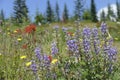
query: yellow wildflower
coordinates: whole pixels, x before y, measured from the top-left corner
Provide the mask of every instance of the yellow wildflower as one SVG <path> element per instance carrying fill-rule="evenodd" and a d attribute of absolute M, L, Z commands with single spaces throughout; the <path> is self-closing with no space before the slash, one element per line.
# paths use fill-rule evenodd
<path fill-rule="evenodd" d="M 31 62 L 27 62 L 26 65 L 26 67 L 28 67 L 33 63 Z"/>
<path fill-rule="evenodd" d="M 20 41 L 23 39 L 19 38 L 16 40 Z"/>
<path fill-rule="evenodd" d="M 81 39 L 80 39 L 79 38 L 80 42 L 84 41 Z"/>
<path fill-rule="evenodd" d="M 28 56 L 23 55 L 25 56 L 21 56 L 20 59 L 24 59 Z"/>
<path fill-rule="evenodd" d="M 113 38 L 116 40 L 118 40 L 118 38 Z"/>
<path fill-rule="evenodd" d="M 7 30 L 10 30 L 8 27 Z"/>
<path fill-rule="evenodd" d="M 65 46 L 65 50 L 68 50 L 67 46 L 66 48 Z"/>
<path fill-rule="evenodd" d="M 10 33 L 11 32 L 6 33 L 9 35 Z"/>
<path fill-rule="evenodd" d="M 74 32 L 72 35 L 73 36 L 75 36 Z"/>
<path fill-rule="evenodd" d="M 2 55 L 0 52 L 0 57 Z"/>
<path fill-rule="evenodd" d="M 14 33 L 17 33 L 16 29 L 15 31 L 14 29 Z"/>
<path fill-rule="evenodd" d="M 102 48 L 102 45 L 100 45 L 100 48 Z"/>
<path fill-rule="evenodd" d="M 54 64 L 59 60 L 57 59 L 53 59 L 51 63 Z"/>

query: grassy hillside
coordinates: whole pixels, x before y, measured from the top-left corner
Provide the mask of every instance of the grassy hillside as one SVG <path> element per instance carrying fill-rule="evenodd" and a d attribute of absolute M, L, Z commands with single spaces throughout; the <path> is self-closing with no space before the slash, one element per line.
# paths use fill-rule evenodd
<path fill-rule="evenodd" d="M 35 27 L 33 24 L 32 27 L 28 26 L 29 25 L 19 27 L 7 25 L 3 27 L 1 27 L 0 40 L 0 79 L 11 80 L 19 80 L 17 79 L 24 80 L 36 80 L 38 77 L 43 79 L 44 80 L 48 80 L 47 76 L 48 77 L 52 80 L 54 73 L 57 77 L 56 80 L 64 80 L 69 79 L 67 80 L 75 79 L 79 79 L 81 78 L 83 80 L 87 78 L 88 79 L 92 79 L 96 80 L 101 79 L 106 79 L 119 80 L 120 78 L 120 67 L 119 63 L 120 63 L 119 59 L 120 55 L 119 56 L 120 50 L 120 35 L 119 37 L 120 31 L 120 26 L 117 24 L 113 22 L 105 22 L 107 23 L 110 34 L 113 38 L 113 46 L 117 47 L 118 53 L 116 56 L 117 58 L 116 62 L 111 63 L 105 59 L 109 58 L 107 57 L 103 57 L 103 55 L 102 55 L 104 52 L 102 48 L 105 43 L 102 36 L 101 37 L 100 27 L 101 23 L 93 23 L 89 21 L 82 21 L 79 25 L 78 27 L 75 22 L 63 23 L 55 23 L 38 26 Z M 83 36 L 82 38 L 83 28 L 88 27 L 92 29 L 92 28 L 96 26 L 98 28 L 99 32 L 99 36 L 101 49 L 100 54 L 96 56 L 94 52 L 93 46 L 92 45 L 91 47 L 91 56 L 82 54 L 84 53 L 83 40 L 84 40 Z M 78 45 L 80 45 L 79 48 L 83 57 L 78 59 L 78 62 L 76 62 L 76 59 L 72 52 L 68 50 L 67 40 L 78 39 L 79 42 L 74 42 Z M 110 63 L 114 65 L 114 70 L 111 74 L 105 69 L 108 69 Z M 37 58 L 39 57 L 39 51 L 43 57 L 44 56 L 43 60 L 39 61 Z M 55 48 L 55 52 L 57 52 L 54 56 L 51 53 Z M 49 66 L 45 64 L 48 59 L 50 60 Z M 70 67 L 67 69 L 64 67 L 67 66 L 67 62 Z M 67 32 L 64 32 L 63 28 L 68 29 Z M 90 40 L 91 44 L 91 46 L 93 42 L 92 38 L 92 36 Z M 56 50 L 55 46 L 56 47 L 58 48 L 58 53 Z M 75 32 L 79 29 L 79 33 Z M 42 68 L 41 65 L 46 65 Z M 37 48 L 38 46 L 41 50 L 38 49 Z M 105 63 L 104 64 L 104 60 L 106 60 Z M 44 57 L 47 56 L 47 59 Z M 79 38 L 75 37 L 79 36 Z M 33 65 L 34 63 L 37 65 Z M 92 55 L 92 58 L 88 58 L 91 57 Z M 80 34 L 80 35 L 77 34 L 81 33 Z M 37 52 L 35 50 L 37 49 Z M 72 46 L 73 47 L 76 45 Z M 53 49 L 51 48 L 54 47 Z M 51 58 L 52 55 L 52 60 Z M 69 72 L 64 72 L 67 71 Z M 83 76 L 80 75 L 82 74 Z M 32 65 L 32 69 L 31 68 Z"/>

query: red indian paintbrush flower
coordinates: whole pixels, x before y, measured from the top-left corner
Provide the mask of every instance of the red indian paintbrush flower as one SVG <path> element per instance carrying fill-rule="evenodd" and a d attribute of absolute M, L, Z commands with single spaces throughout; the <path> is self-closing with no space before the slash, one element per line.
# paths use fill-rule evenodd
<path fill-rule="evenodd" d="M 22 45 L 22 49 L 27 49 L 27 44 L 23 44 L 25 45 Z"/>
<path fill-rule="evenodd" d="M 25 33 L 31 33 L 35 31 L 36 31 L 36 26 L 33 24 L 31 24 L 25 28 Z"/>
<path fill-rule="evenodd" d="M 52 57 L 53 56 L 49 55 L 48 58 L 50 61 L 51 62 L 52 61 Z"/>
<path fill-rule="evenodd" d="M 69 32 L 67 32 L 68 35 L 73 36 L 74 34 L 75 33 Z"/>

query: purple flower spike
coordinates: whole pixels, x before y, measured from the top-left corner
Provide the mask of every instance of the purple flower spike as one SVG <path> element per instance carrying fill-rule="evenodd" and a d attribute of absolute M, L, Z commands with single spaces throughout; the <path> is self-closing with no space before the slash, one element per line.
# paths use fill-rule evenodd
<path fill-rule="evenodd" d="M 90 28 L 84 28 L 83 31 L 83 36 L 87 38 L 90 38 L 91 34 L 91 32 Z"/>
<path fill-rule="evenodd" d="M 93 28 L 92 30 L 93 36 L 94 38 L 98 38 L 98 29 L 97 28 Z"/>
<path fill-rule="evenodd" d="M 84 52 L 87 53 L 89 52 L 90 48 L 90 41 L 89 41 L 85 39 L 83 41 Z"/>
<path fill-rule="evenodd" d="M 111 48 L 107 50 L 107 53 L 110 60 L 112 60 L 117 53 L 117 50 L 115 48 Z"/>
<path fill-rule="evenodd" d="M 53 29 L 58 30 L 59 28 L 59 26 L 57 25 L 53 27 Z"/>
<path fill-rule="evenodd" d="M 37 66 L 34 61 L 31 66 L 31 68 L 34 74 L 38 73 L 37 72 Z"/>
<path fill-rule="evenodd" d="M 67 32 L 68 28 L 64 27 L 62 27 L 62 30 L 63 32 Z"/>
<path fill-rule="evenodd" d="M 58 49 L 56 43 L 54 43 L 56 42 L 52 43 L 52 46 L 51 51 L 52 55 L 54 55 L 58 53 Z"/>
<path fill-rule="evenodd" d="M 47 55 L 45 55 L 43 56 L 44 62 L 44 67 L 49 67 L 50 65 L 50 61 Z"/>
<path fill-rule="evenodd" d="M 68 40 L 67 43 L 68 49 L 73 52 L 78 53 L 79 52 L 78 49 L 78 45 L 77 45 L 75 40 Z"/>
<path fill-rule="evenodd" d="M 107 32 L 107 25 L 104 23 L 102 23 L 101 26 L 101 30 L 102 34 L 106 34 Z"/>
<path fill-rule="evenodd" d="M 41 50 L 39 47 L 36 47 L 34 53 L 35 51 L 35 54 L 39 61 L 40 60 L 42 59 Z"/>
<path fill-rule="evenodd" d="M 92 30 L 93 38 L 93 42 L 95 53 L 98 54 L 100 50 L 99 44 L 100 44 L 99 38 L 98 35 L 98 29 L 97 28 L 93 28 Z"/>
<path fill-rule="evenodd" d="M 48 61 L 49 59 L 47 55 L 44 55 L 43 57 L 44 61 Z"/>

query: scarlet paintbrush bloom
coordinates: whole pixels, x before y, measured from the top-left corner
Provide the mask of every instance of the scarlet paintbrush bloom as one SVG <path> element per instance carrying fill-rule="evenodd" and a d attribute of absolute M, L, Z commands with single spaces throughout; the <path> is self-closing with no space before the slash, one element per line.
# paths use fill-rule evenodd
<path fill-rule="evenodd" d="M 25 33 L 31 33 L 35 31 L 36 31 L 36 26 L 33 24 L 31 24 L 25 28 Z"/>
<path fill-rule="evenodd" d="M 74 36 L 74 33 L 70 32 L 67 32 L 68 35 L 73 36 Z"/>
<path fill-rule="evenodd" d="M 26 49 L 27 48 L 27 44 L 24 44 L 22 47 L 22 49 Z"/>
<path fill-rule="evenodd" d="M 50 61 L 51 62 L 52 61 L 52 57 L 53 56 L 49 55 L 48 58 Z"/>

